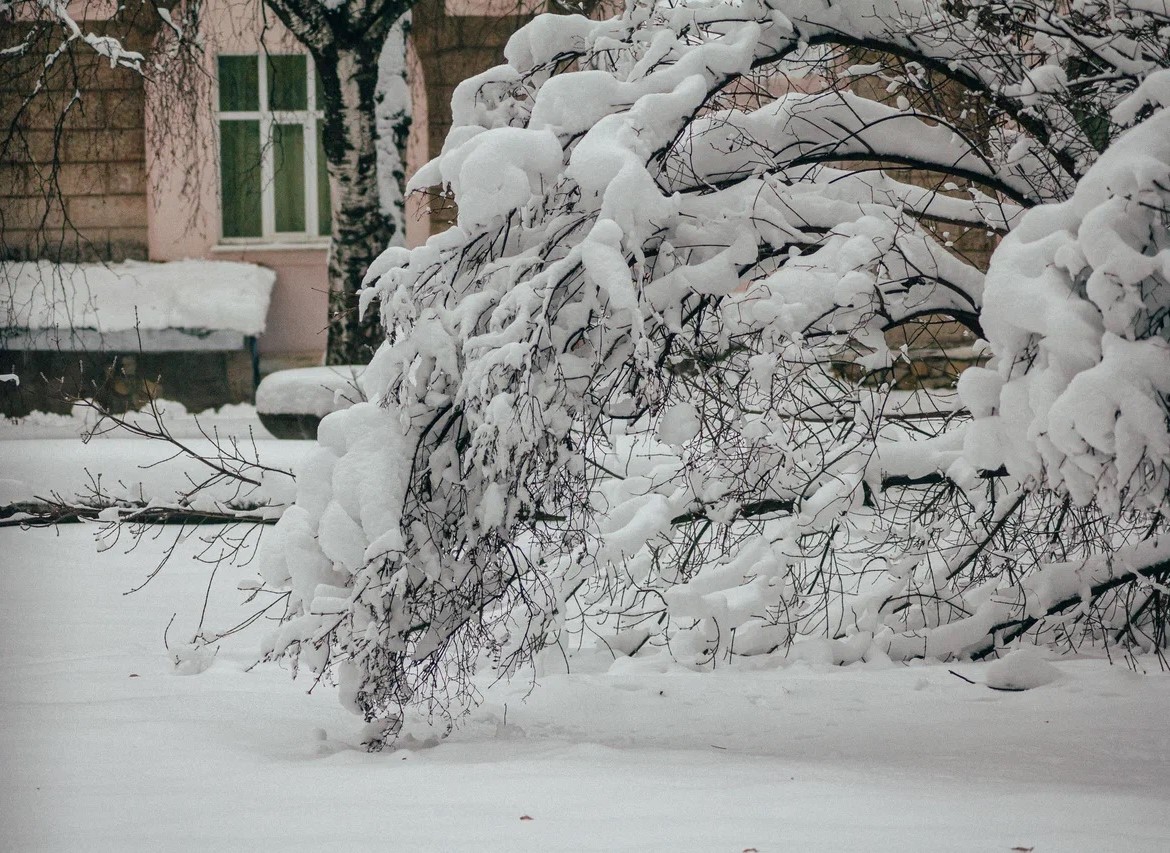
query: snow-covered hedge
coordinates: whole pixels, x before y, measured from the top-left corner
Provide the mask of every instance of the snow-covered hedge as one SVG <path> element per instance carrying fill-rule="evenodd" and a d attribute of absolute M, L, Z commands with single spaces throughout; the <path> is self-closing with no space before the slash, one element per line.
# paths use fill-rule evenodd
<path fill-rule="evenodd" d="M 291 590 L 289 617 L 267 648 L 318 674 L 336 673 L 345 702 L 375 724 L 372 743 L 394 730 L 404 706 L 448 713 L 478 662 L 506 671 L 565 639 L 586 614 L 615 649 L 711 667 L 730 655 L 781 652 L 843 662 L 863 657 L 985 654 L 1016 634 L 1048 628 L 1070 643 L 1125 627 L 1135 643 L 1151 618 L 1143 579 L 1166 570 L 1163 516 L 1151 512 L 1162 473 L 1141 474 L 1145 498 L 1122 516 L 1107 491 L 1050 471 L 1055 458 L 1011 400 L 1015 387 L 1049 386 L 1047 417 L 1064 393 L 1082 395 L 1058 346 L 1088 340 L 1078 326 L 1034 326 L 1020 313 L 1065 279 L 1043 271 L 1044 251 L 1069 243 L 1053 260 L 1089 290 L 1069 317 L 1105 309 L 1093 351 L 1074 364 L 1082 372 L 1139 341 L 1147 360 L 1163 357 L 1165 276 L 1151 248 L 1166 245 L 1155 153 L 1133 175 L 1135 194 L 1111 183 L 1121 167 L 1091 167 L 1119 129 L 1157 110 L 1170 14 L 1158 4 L 782 0 L 635 2 L 612 20 L 542 15 L 510 39 L 505 64 L 460 85 L 453 100 L 455 124 L 440 156 L 414 178 L 414 189 L 441 184 L 458 202 L 458 224 L 416 250 L 389 249 L 370 270 L 364 305 L 378 304 L 389 337 L 363 379 L 382 398 L 325 418 L 317 451 L 264 559 L 267 583 Z M 880 372 L 906 353 L 886 345 L 889 328 L 941 314 L 988 338 L 997 362 L 963 386 L 979 424 L 969 432 L 965 413 L 886 393 Z M 1152 404 L 1165 403 L 1164 388 L 1149 386 L 1121 417 L 1118 444 L 1091 435 L 1094 452 L 1070 456 L 1129 474 L 1139 432 L 1144 463 L 1162 464 Z M 1147 260 L 1097 258 L 1099 242 L 1042 237 L 1048 227 L 1092 218 L 1102 208 L 1115 228 L 1146 227 L 1154 237 L 1128 246 Z M 1025 209 L 1043 206 L 991 267 L 990 290 L 960 236 L 1014 233 Z M 1156 113 L 1130 140 L 1154 136 L 1166 122 Z"/>

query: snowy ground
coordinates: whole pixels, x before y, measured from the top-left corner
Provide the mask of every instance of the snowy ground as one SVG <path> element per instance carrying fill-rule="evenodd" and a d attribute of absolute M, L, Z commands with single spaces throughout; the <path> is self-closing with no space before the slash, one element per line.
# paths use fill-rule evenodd
<path fill-rule="evenodd" d="M 78 406 L 72 416 L 36 413 L 18 421 L 0 420 L 0 505 L 40 499 L 58 499 L 69 502 L 90 497 L 96 491 L 113 498 L 173 504 L 177 496 L 208 477 L 209 471 L 166 442 L 139 439 L 106 424 L 86 442 L 80 438 L 93 432 L 97 420 L 92 410 Z M 215 458 L 217 446 L 276 469 L 291 471 L 309 444 L 305 441 L 276 441 L 258 421 L 254 407 L 247 405 L 231 405 L 214 412 L 191 415 L 178 403 L 163 400 L 159 404 L 169 433 L 187 449 Z M 295 486 L 290 476 L 244 471 L 262 482 L 258 487 L 242 487 L 231 481 L 205 491 L 207 497 L 227 501 L 241 499 L 256 503 L 288 503 L 295 497 Z M 156 427 L 152 417 L 131 413 L 126 419 L 148 429 Z"/>
<path fill-rule="evenodd" d="M 1162 851 L 1170 849 L 1170 737 L 1165 726 L 1170 680 L 1152 660 L 1138 661 L 1146 674 L 1094 660 L 1061 661 L 1058 681 L 1023 693 L 998 692 L 959 679 L 948 668 L 982 683 L 986 665 L 818 667 L 801 664 L 699 674 L 650 661 L 609 662 L 598 654 L 578 655 L 571 674 L 558 674 L 551 660 L 531 694 L 526 679 L 497 686 L 462 728 L 437 746 L 370 755 L 357 748 L 359 727 L 326 686 L 310 695 L 277 666 L 246 670 L 260 641 L 256 632 L 229 637 L 205 672 L 178 676 L 162 644 L 167 622 L 172 645 L 190 635 L 202 604 L 209 568 L 194 560 L 198 539 L 184 541 L 168 567 L 140 593 L 123 596 L 155 567 L 175 528 L 127 553 L 125 545 L 97 554 L 90 524 L 0 534 L 0 816 L 0 850 L 244 850 L 517 851 L 530 850 L 809 851 Z M 246 568 L 219 571 L 213 586 L 207 626 L 218 629 L 242 615 L 235 583 L 254 574 Z M 62 452 L 35 441 L 0 445 L 0 464 Z M 101 464 L 117 467 L 132 457 L 127 447 L 108 445 Z"/>

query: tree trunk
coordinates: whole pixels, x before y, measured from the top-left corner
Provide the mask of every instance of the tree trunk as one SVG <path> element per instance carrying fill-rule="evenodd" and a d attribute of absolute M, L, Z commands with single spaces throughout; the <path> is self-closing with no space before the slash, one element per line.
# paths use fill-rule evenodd
<path fill-rule="evenodd" d="M 381 210 L 378 184 L 375 99 L 382 39 L 371 38 L 352 45 L 330 45 L 315 56 L 322 83 L 324 122 L 323 142 L 331 188 L 333 211 L 328 271 L 330 284 L 327 364 L 367 363 L 384 338 L 375 310 L 358 319 L 358 292 L 368 266 L 395 238 L 395 225 Z"/>
<path fill-rule="evenodd" d="M 407 12 L 398 19 L 386 37 L 379 61 L 379 79 L 377 96 L 378 167 L 381 207 L 384 214 L 390 218 L 395 231 L 393 245 L 406 246 L 405 194 L 408 138 L 412 123 L 413 108 L 408 67 L 407 37 L 411 27 L 411 13 Z"/>

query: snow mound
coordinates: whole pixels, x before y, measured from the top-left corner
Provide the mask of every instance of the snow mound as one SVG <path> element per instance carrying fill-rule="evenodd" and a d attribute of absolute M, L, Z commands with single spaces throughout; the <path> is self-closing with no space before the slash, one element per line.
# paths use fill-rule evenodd
<path fill-rule="evenodd" d="M 1025 646 L 1013 651 L 1003 658 L 995 661 L 988 666 L 985 678 L 986 685 L 992 689 L 1018 691 L 1028 690 L 1048 684 L 1060 678 L 1061 674 L 1057 668 L 1045 660 L 1043 651 L 1037 647 Z"/>
<path fill-rule="evenodd" d="M 0 264 L 0 291 L 7 299 L 0 298 L 0 328 L 49 329 L 91 329 L 106 333 L 173 329 L 234 331 L 246 335 L 262 334 L 276 273 L 255 264 L 198 260 L 163 263 L 127 262 L 116 264 L 55 264 L 48 262 L 11 262 Z"/>
<path fill-rule="evenodd" d="M 255 407 L 249 404 L 229 404 L 199 412 L 191 412 L 180 402 L 161 398 L 153 401 L 153 408 L 157 411 L 169 433 L 177 439 L 205 438 L 209 435 L 217 435 L 224 439 L 235 437 L 241 440 L 264 439 L 272 438 L 257 418 Z M 86 403 L 77 403 L 69 414 L 34 411 L 20 418 L 0 419 L 0 441 L 80 438 L 107 439 L 127 439 L 130 435 L 107 421 L 101 424 L 98 410 Z M 157 426 L 154 415 L 149 409 L 125 412 L 119 417 L 129 425 L 151 430 Z"/>
<path fill-rule="evenodd" d="M 330 413 L 341 410 L 366 399 L 360 381 L 365 366 L 348 366 L 299 368 L 275 372 L 262 380 L 256 392 L 256 410 L 267 415 L 295 414 L 322 417 Z"/>

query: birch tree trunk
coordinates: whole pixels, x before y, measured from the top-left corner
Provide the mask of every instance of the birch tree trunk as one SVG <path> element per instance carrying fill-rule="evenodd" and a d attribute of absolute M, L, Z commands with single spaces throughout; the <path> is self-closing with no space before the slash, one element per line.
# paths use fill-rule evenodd
<path fill-rule="evenodd" d="M 331 191 L 332 217 L 329 265 L 329 318 L 326 360 L 328 364 L 367 363 L 384 338 L 375 311 L 363 320 L 358 318 L 358 292 L 369 264 L 396 239 L 400 218 L 384 213 L 379 194 L 376 105 L 380 55 L 392 27 L 410 10 L 411 0 L 352 0 L 329 9 L 318 0 L 264 0 L 266 4 L 311 53 L 321 78 L 320 106 L 323 112 L 323 142 Z M 405 144 L 406 132 L 395 135 Z"/>
<path fill-rule="evenodd" d="M 368 266 L 395 236 L 395 224 L 382 210 L 378 183 L 375 99 L 382 39 L 374 38 L 355 44 L 334 48 L 316 59 L 322 83 L 324 120 L 323 144 L 328 166 L 333 206 L 329 267 L 329 327 L 326 360 L 328 364 L 367 363 L 383 338 L 375 311 L 360 319 L 357 310 L 357 294 Z"/>

